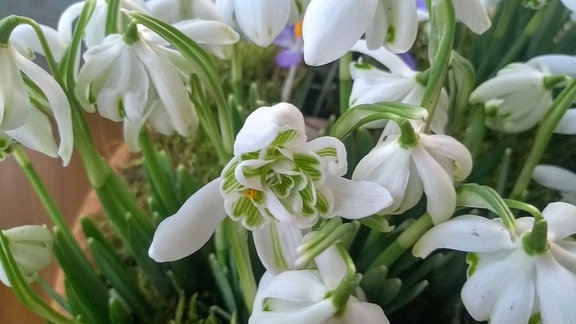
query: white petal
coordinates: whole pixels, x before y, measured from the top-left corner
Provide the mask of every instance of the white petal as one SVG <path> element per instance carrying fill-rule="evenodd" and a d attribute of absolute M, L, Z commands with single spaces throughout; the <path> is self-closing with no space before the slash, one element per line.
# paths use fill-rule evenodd
<path fill-rule="evenodd" d="M 544 217 L 548 223 L 548 231 L 554 237 L 548 239 L 551 240 L 562 239 L 576 233 L 576 206 L 568 203 L 560 202 L 555 202 L 547 205 L 542 212 Z"/>
<path fill-rule="evenodd" d="M 386 26 L 385 46 L 389 50 L 396 53 L 400 53 L 407 52 L 412 46 L 416 38 L 418 26 L 416 1 L 412 0 L 405 0 L 401 1 L 395 0 L 386 0 L 381 12 L 375 15 L 382 15 L 382 19 L 384 19 Z"/>
<path fill-rule="evenodd" d="M 576 174 L 566 169 L 557 166 L 551 165 L 546 165 L 542 164 L 536 166 L 532 177 L 534 181 L 545 187 L 556 190 L 566 192 L 576 192 Z"/>
<path fill-rule="evenodd" d="M 289 311 L 276 311 L 253 313 L 249 320 L 249 324 L 268 324 L 272 323 L 279 324 L 292 324 L 296 323 L 317 324 L 325 324 L 332 318 L 336 310 L 330 299 L 326 299 L 315 304 L 313 304 L 307 307 L 303 307 L 297 310 Z"/>
<path fill-rule="evenodd" d="M 273 106 L 267 106 L 258 108 L 248 116 L 242 128 L 236 137 L 234 148 L 234 155 L 262 150 L 272 143 L 278 133 L 284 130 L 294 130 L 298 132 L 299 136 L 290 143 L 290 147 L 301 147 L 306 142 L 305 127 L 304 119 L 302 113 L 293 105 L 286 103 L 280 103 Z"/>
<path fill-rule="evenodd" d="M 448 175 L 446 171 L 420 144 L 412 149 L 411 155 L 423 185 L 427 200 L 427 211 L 430 215 L 434 224 L 438 224 L 447 220 L 451 217 L 454 212 L 456 201 L 456 195 L 452 179 L 452 175 Z"/>
<path fill-rule="evenodd" d="M 291 301 L 304 301 L 312 304 L 320 301 L 324 299 L 328 291 L 327 287 L 323 284 L 321 276 L 317 270 L 292 270 L 280 273 L 262 290 L 262 295 L 268 298 L 276 298 Z"/>
<path fill-rule="evenodd" d="M 44 55 L 44 50 L 33 28 L 29 25 L 18 25 L 13 31 L 10 37 L 10 41 L 18 44 L 32 50 L 37 53 Z M 67 42 L 63 40 L 60 34 L 56 30 L 51 27 L 39 24 L 40 28 L 46 39 L 55 60 L 59 62 L 65 51 L 67 46 Z"/>
<path fill-rule="evenodd" d="M 268 0 L 256 0 L 254 1 L 236 1 L 235 10 L 236 21 L 246 36 L 254 43 L 262 47 L 268 47 L 273 41 L 287 25 L 291 10 L 291 1 L 283 0 L 278 0 L 274 1 Z"/>
<path fill-rule="evenodd" d="M 388 324 L 390 323 L 381 307 L 377 305 L 372 303 L 364 302 L 357 301 L 355 297 L 350 297 L 350 300 L 346 306 L 346 310 L 344 315 L 344 319 L 345 323 L 351 323 L 374 324 Z"/>
<path fill-rule="evenodd" d="M 421 136 L 421 141 L 427 150 L 441 155 L 447 158 L 452 162 L 455 167 L 451 168 L 454 173 L 455 180 L 460 181 L 465 179 L 470 173 L 472 169 L 473 163 L 471 155 L 467 148 L 462 144 L 452 137 L 446 135 L 436 134 L 437 135 Z"/>
<path fill-rule="evenodd" d="M 20 55 L 14 48 L 5 46 L 0 48 L 0 69 L 3 73 L 0 73 L 0 129 L 5 131 L 21 127 L 26 122 L 28 110 L 31 104 L 29 98 L 28 92 L 17 64 L 16 55 Z"/>
<path fill-rule="evenodd" d="M 39 111 L 32 107 L 29 112 L 26 123 L 19 128 L 5 132 L 5 133 L 26 147 L 45 154 L 52 157 L 58 157 L 58 148 L 53 136 L 51 123 L 47 117 Z"/>
<path fill-rule="evenodd" d="M 576 323 L 576 300 L 575 296 L 576 288 L 576 275 L 564 268 L 554 260 L 550 254 L 546 254 L 537 257 L 537 278 L 536 283 L 539 296 L 540 308 L 543 323 Z"/>
<path fill-rule="evenodd" d="M 470 96 L 471 103 L 485 102 L 491 99 L 499 97 L 517 91 L 528 89 L 532 86 L 543 87 L 543 79 L 544 75 L 539 71 L 532 67 L 525 64 L 510 64 L 502 70 L 494 77 L 484 82 L 475 89 Z"/>
<path fill-rule="evenodd" d="M 69 41 L 72 39 L 72 35 L 74 26 L 74 22 L 79 16 L 84 7 L 84 2 L 78 2 L 71 5 L 62 12 L 59 19 L 57 28 L 60 35 L 65 41 Z"/>
<path fill-rule="evenodd" d="M 444 248 L 469 252 L 489 252 L 512 248 L 513 244 L 511 236 L 508 230 L 500 223 L 480 216 L 468 215 L 456 217 L 446 222 L 436 225 L 422 236 L 416 243 L 413 248 L 413 255 L 424 258 L 435 250 Z"/>
<path fill-rule="evenodd" d="M 332 176 L 326 176 L 326 184 L 334 197 L 334 214 L 349 219 L 356 219 L 370 216 L 391 205 L 393 201 L 388 190 L 376 182 L 366 181 L 353 181 L 345 178 Z"/>
<path fill-rule="evenodd" d="M 216 178 L 193 194 L 175 214 L 163 220 L 158 227 L 154 235 L 154 238 L 149 250 L 150 257 L 159 262 L 174 261 L 194 253 L 206 243 L 226 216 L 224 208 L 224 200 L 220 194 L 220 188 L 221 178 Z"/>
<path fill-rule="evenodd" d="M 573 109 L 568 109 L 559 122 L 556 127 L 554 131 L 554 133 L 560 134 L 571 135 L 575 135 L 576 133 L 576 108 L 571 108 Z"/>
<path fill-rule="evenodd" d="M 303 21 L 304 58 L 306 63 L 310 65 L 321 65 L 332 62 L 346 53 L 357 42 L 368 27 L 374 15 L 378 0 L 312 0 L 307 8 Z"/>
<path fill-rule="evenodd" d="M 260 260 L 267 270 L 273 274 L 278 274 L 284 271 L 296 269 L 296 261 L 300 255 L 296 252 L 297 248 L 302 242 L 303 237 L 301 229 L 286 223 L 271 221 L 265 226 L 260 229 L 252 231 L 254 243 Z"/>
<path fill-rule="evenodd" d="M 391 73 L 399 74 L 401 75 L 410 76 L 414 74 L 414 71 L 397 55 L 391 52 L 385 48 L 381 47 L 375 50 L 368 49 L 367 45 L 365 40 L 359 40 L 352 48 L 351 50 L 357 52 L 370 56 L 389 69 Z"/>
<path fill-rule="evenodd" d="M 487 13 L 484 5 L 481 0 L 456 0 L 452 2 L 454 7 L 456 18 L 466 25 L 472 31 L 477 34 L 481 34 L 491 27 L 491 23 Z"/>
<path fill-rule="evenodd" d="M 323 164 L 330 174 L 338 176 L 343 176 L 347 171 L 347 154 L 346 149 L 343 143 L 338 139 L 333 137 L 327 136 L 323 136 L 314 139 L 306 143 L 304 152 L 310 150 L 316 153 L 324 149 L 328 149 L 333 148 L 336 152 L 336 156 L 328 156 L 324 155 L 320 158 Z"/>
<path fill-rule="evenodd" d="M 348 268 L 336 246 L 333 245 L 314 258 L 315 262 L 322 277 L 324 284 L 330 289 L 336 289 L 345 277 L 347 273 Z"/>
<path fill-rule="evenodd" d="M 569 76 L 573 78 L 576 77 L 576 57 L 571 55 L 553 54 L 543 55 L 533 58 L 526 62 L 527 65 L 533 66 L 544 72 L 547 75 L 553 75 L 564 74 Z M 576 3 L 576 1 L 572 2 Z"/>
<path fill-rule="evenodd" d="M 48 101 L 53 112 L 58 128 L 60 139 L 60 144 L 58 153 L 62 159 L 65 166 L 69 163 L 73 150 L 73 144 L 74 138 L 72 125 L 71 108 L 66 95 L 58 83 L 47 72 L 37 65 L 17 53 L 16 59 L 22 71 L 42 90 Z"/>
<path fill-rule="evenodd" d="M 530 285 L 534 286 L 534 282 L 524 282 L 525 276 L 518 277 L 518 271 L 533 271 L 533 265 L 529 258 L 521 249 L 517 249 L 513 253 L 507 252 L 484 254 L 478 255 L 480 262 L 477 268 L 463 286 L 461 293 L 462 300 L 466 308 L 472 317 L 478 321 L 484 321 L 489 319 L 496 304 L 500 296 L 511 282 L 517 279 L 521 279 L 525 285 Z M 527 318 L 531 315 L 527 313 Z"/>
<path fill-rule="evenodd" d="M 561 0 L 561 1 L 566 8 L 573 12 L 576 12 L 576 1 L 572 0 Z"/>
<path fill-rule="evenodd" d="M 140 145 L 139 141 L 140 137 L 140 132 L 146 120 L 144 117 L 141 121 L 131 121 L 127 119 L 124 119 L 123 126 L 123 133 L 124 139 L 126 143 L 132 150 L 136 151 L 140 151 Z"/>

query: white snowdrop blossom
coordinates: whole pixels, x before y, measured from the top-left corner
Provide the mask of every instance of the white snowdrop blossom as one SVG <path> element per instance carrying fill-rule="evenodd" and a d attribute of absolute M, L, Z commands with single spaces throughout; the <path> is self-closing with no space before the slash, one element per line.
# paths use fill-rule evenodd
<path fill-rule="evenodd" d="M 158 36 L 149 31 L 137 32 L 134 40 L 128 41 L 126 35 L 111 34 L 100 44 L 89 49 L 84 55 L 85 63 L 79 71 L 76 93 L 83 107 L 92 112 L 95 104 L 101 116 L 116 121 L 124 121 L 124 136 L 128 145 L 134 149 L 139 148 L 138 137 L 143 124 L 148 121 L 154 129 L 163 134 L 171 134 L 175 132 L 183 136 L 188 136 L 197 129 L 198 119 L 195 108 L 189 99 L 187 83 L 192 70 L 180 53 L 165 46 L 166 42 Z M 191 36 L 198 35 L 199 43 L 210 42 L 214 44 L 232 44 L 238 40 L 238 36 L 231 28 L 220 22 L 209 22 L 198 20 L 190 20 L 177 25 Z"/>
<path fill-rule="evenodd" d="M 93 47 L 102 43 L 106 36 L 105 32 L 108 7 L 108 0 L 97 0 L 94 11 L 90 17 L 85 29 L 84 36 L 84 42 L 87 48 Z M 58 31 L 63 39 L 67 41 L 71 40 L 74 27 L 74 23 L 80 15 L 86 2 L 82 1 L 71 5 L 62 13 L 58 22 Z M 141 0 L 120 0 L 120 8 L 132 11 L 137 11 L 147 13 L 148 11 L 146 2 Z M 126 21 L 118 18 L 118 32 L 123 32 Z M 119 13 L 119 18 L 121 18 L 122 13 Z"/>
<path fill-rule="evenodd" d="M 364 35 L 369 49 L 375 50 L 383 46 L 390 51 L 396 53 L 403 53 L 409 51 L 417 36 L 419 20 L 428 19 L 421 4 L 416 0 L 311 0 L 304 16 L 303 28 L 304 48 L 304 58 L 306 63 L 310 65 L 321 65 L 329 63 L 341 57 Z M 459 0 L 453 2 L 456 19 L 462 22 L 474 32 L 480 34 L 487 30 L 491 23 L 482 0 Z"/>
<path fill-rule="evenodd" d="M 215 0 L 216 4 L 220 14 L 224 22 L 229 25 L 239 29 L 250 41 L 259 46 L 264 47 L 268 47 L 290 22 L 294 23 L 296 21 L 295 16 L 299 16 L 299 11 L 295 3 L 302 1 L 286 0 L 253 0 L 249 1 L 235 0 Z"/>
<path fill-rule="evenodd" d="M 235 221 L 240 221 L 248 230 L 260 230 L 272 222 L 287 224 L 298 229 L 310 228 L 321 218 L 329 218 L 337 215 L 345 218 L 354 219 L 370 216 L 389 205 L 392 201 L 388 190 L 376 183 L 365 181 L 353 181 L 343 178 L 347 168 L 344 144 L 334 137 L 319 137 L 307 143 L 303 114 L 295 107 L 285 102 L 274 106 L 257 108 L 248 118 L 236 138 L 233 158 L 224 168 L 220 178 L 215 179 L 190 197 L 176 214 L 164 220 L 157 229 L 149 254 L 157 261 L 175 260 L 193 253 L 205 244 L 227 214 Z"/>
<path fill-rule="evenodd" d="M 490 320 L 491 323 L 528 323 L 530 317 L 539 313 L 542 323 L 576 323 L 576 300 L 574 296 L 576 289 L 576 243 L 570 236 L 576 233 L 576 206 L 560 202 L 548 204 L 542 213 L 548 228 L 544 251 L 533 252 L 527 243 L 527 236 L 531 234 L 535 220 L 531 217 L 523 217 L 516 220 L 517 235 L 513 235 L 500 221 L 473 215 L 460 216 L 432 228 L 414 245 L 413 254 L 419 257 L 426 257 L 435 249 L 445 248 L 468 252 L 468 278 L 461 292 L 462 300 L 466 308 L 475 320 L 482 321 Z"/>
<path fill-rule="evenodd" d="M 568 135 L 576 135 L 576 108 L 572 108 L 567 110 L 558 123 L 553 133 Z"/>
<path fill-rule="evenodd" d="M 27 282 L 32 282 L 36 280 L 39 272 L 45 268 L 50 264 L 52 257 L 52 248 L 53 240 L 52 235 L 45 225 L 25 225 L 23 226 L 15 227 L 7 230 L 3 230 L 2 233 L 7 239 L 9 244 L 9 249 L 13 256 L 15 261 Z M 0 279 L 5 285 L 10 286 L 6 273 L 0 263 Z"/>
<path fill-rule="evenodd" d="M 12 37 L 10 42 L 0 45 L 0 97 L 0 132 L 27 147 L 52 157 L 60 157 L 64 165 L 68 165 L 73 151 L 73 134 L 70 105 L 64 91 L 50 74 L 23 55 L 12 46 L 12 41 L 17 41 L 21 50 L 29 53 L 34 50 L 23 46 L 23 44 L 30 44 L 34 41 Z M 37 86 L 47 99 L 49 107 L 34 107 L 30 99 L 30 92 L 23 79 L 24 74 Z M 44 109 L 51 110 L 50 114 L 56 122 L 59 134 L 60 142 L 58 146 L 54 137 L 50 120 Z M 23 37 L 36 37 L 24 32 Z"/>
<path fill-rule="evenodd" d="M 151 15 L 168 23 L 174 23 L 185 20 L 194 19 L 215 20 L 219 21 L 221 19 L 215 3 L 211 0 L 189 0 L 185 1 L 181 0 L 151 0 L 147 2 L 148 9 Z"/>
<path fill-rule="evenodd" d="M 576 75 L 576 57 L 564 55 L 544 55 L 532 59 L 524 63 L 514 63 L 510 64 L 498 72 L 496 76 L 484 82 L 473 91 L 470 98 L 471 103 L 483 103 L 486 114 L 486 125 L 495 130 L 512 133 L 525 131 L 536 125 L 543 117 L 551 105 L 553 100 L 552 88 L 559 83 L 564 75 L 572 76 Z"/>
<path fill-rule="evenodd" d="M 286 271 L 276 275 L 266 272 L 260 281 L 257 293 L 254 302 L 253 312 L 249 320 L 249 324 L 286 323 L 304 323 L 317 324 L 328 323 L 353 324 L 357 323 L 376 324 L 385 324 L 389 322 L 383 311 L 378 305 L 366 302 L 355 296 L 350 296 L 342 314 L 337 315 L 337 310 L 332 300 L 335 290 L 344 278 L 347 269 L 345 264 L 335 248 L 331 247 L 315 258 L 318 269 L 310 269 Z"/>
<path fill-rule="evenodd" d="M 382 47 L 376 50 L 368 50 L 365 41 L 359 41 L 351 50 L 372 57 L 389 69 L 389 72 L 379 69 L 360 61 L 351 64 L 350 70 L 353 82 L 349 103 L 351 107 L 362 104 L 370 104 L 389 101 L 400 102 L 420 107 L 425 91 L 425 86 L 418 81 L 418 72 L 411 69 L 401 58 Z M 438 134 L 442 134 L 448 121 L 448 95 L 443 88 L 439 98 L 431 125 L 431 130 Z M 365 125 L 368 127 L 383 128 L 387 121 L 376 121 Z"/>
<path fill-rule="evenodd" d="M 353 180 L 369 179 L 377 182 L 390 190 L 394 203 L 379 212 L 383 214 L 400 214 L 417 204 L 424 193 L 426 194 L 427 210 L 435 225 L 448 220 L 454 212 L 456 201 L 456 194 L 453 181 L 462 181 L 468 176 L 472 168 L 472 158 L 465 146 L 450 136 L 439 134 L 430 135 L 423 133 L 417 133 L 418 143 L 409 147 L 401 143 L 399 134 L 390 134 L 385 130 L 375 147 L 358 163 L 352 177 Z"/>
<path fill-rule="evenodd" d="M 563 201 L 576 205 L 576 173 L 564 168 L 552 165 L 541 164 L 535 167 L 532 177 L 533 180 L 543 186 L 560 192 L 562 196 Z"/>

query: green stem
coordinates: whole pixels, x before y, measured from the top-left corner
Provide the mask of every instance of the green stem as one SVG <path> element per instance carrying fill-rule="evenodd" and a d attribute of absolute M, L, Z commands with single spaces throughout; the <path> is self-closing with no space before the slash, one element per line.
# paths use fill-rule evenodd
<path fill-rule="evenodd" d="M 350 70 L 350 65 L 352 61 L 352 53 L 348 52 L 338 60 L 339 66 L 339 100 L 340 114 L 342 114 L 348 109 L 349 105 L 349 100 L 352 87 L 352 80 Z"/>
<path fill-rule="evenodd" d="M 543 119 L 538 128 L 532 147 L 515 184 L 510 194 L 510 198 L 516 200 L 521 200 L 530 182 L 534 170 L 536 166 L 540 161 L 544 153 L 558 123 L 572 103 L 576 95 L 576 79 L 572 79 L 569 83 L 557 97 Z"/>
<path fill-rule="evenodd" d="M 118 32 L 118 20 L 120 5 L 120 1 L 118 0 L 108 0 L 108 4 L 106 20 L 105 29 L 105 35 L 107 35 L 114 34 Z"/>
<path fill-rule="evenodd" d="M 22 304 L 32 311 L 46 320 L 53 323 L 73 324 L 77 322 L 64 316 L 56 311 L 41 298 L 36 293 L 30 286 L 22 274 L 9 248 L 9 241 L 0 230 L 0 263 L 5 272 L 12 287 L 13 291 Z"/>
<path fill-rule="evenodd" d="M 334 316 L 337 318 L 344 314 L 346 310 L 346 305 L 350 296 L 355 290 L 359 282 L 359 277 L 356 273 L 356 267 L 354 262 L 341 242 L 335 245 L 339 253 L 347 267 L 347 271 L 345 276 L 342 281 L 336 289 L 331 299 L 333 304 L 337 310 Z"/>
<path fill-rule="evenodd" d="M 436 48 L 431 47 L 432 57 L 431 68 L 421 106 L 427 109 L 429 113 L 424 132 L 430 131 L 431 124 L 442 89 L 447 75 L 454 38 L 456 25 L 454 8 L 451 0 L 440 0 L 434 1 L 430 11 L 431 13 L 431 24 L 432 26 L 431 39 L 438 37 Z"/>
<path fill-rule="evenodd" d="M 245 234 L 245 230 L 240 223 L 230 220 L 228 217 L 225 222 L 233 260 L 234 260 L 238 271 L 240 287 L 247 310 L 251 313 L 254 300 L 257 290 L 257 283 L 256 283 L 252 267 L 247 238 Z"/>
<path fill-rule="evenodd" d="M 231 71 L 231 79 L 232 87 L 234 95 L 234 101 L 237 107 L 245 107 L 245 97 L 243 86 L 243 73 L 242 58 L 240 50 L 239 45 L 234 45 L 232 48 Z M 253 107 L 247 107 L 250 108 L 255 108 Z"/>
<path fill-rule="evenodd" d="M 398 258 L 414 245 L 415 242 L 427 231 L 433 226 L 431 217 L 427 212 L 415 221 L 392 242 L 372 263 L 369 268 L 379 267 L 383 265 L 387 267 L 391 266 Z"/>

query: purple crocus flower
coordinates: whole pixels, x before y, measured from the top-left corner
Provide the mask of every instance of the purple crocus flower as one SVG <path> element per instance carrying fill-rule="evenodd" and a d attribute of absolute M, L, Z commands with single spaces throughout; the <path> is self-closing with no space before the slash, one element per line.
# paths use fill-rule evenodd
<path fill-rule="evenodd" d="M 278 35 L 274 41 L 274 43 L 282 49 L 275 59 L 277 66 L 281 68 L 289 68 L 298 64 L 302 61 L 303 57 L 302 23 L 300 19 L 296 24 L 285 27 L 283 31 Z"/>

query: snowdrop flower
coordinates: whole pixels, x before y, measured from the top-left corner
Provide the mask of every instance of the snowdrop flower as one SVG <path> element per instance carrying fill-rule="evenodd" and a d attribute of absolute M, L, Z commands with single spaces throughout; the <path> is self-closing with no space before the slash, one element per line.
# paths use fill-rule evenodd
<path fill-rule="evenodd" d="M 535 167 L 532 177 L 533 180 L 543 186 L 560 192 L 562 196 L 562 200 L 570 203 L 576 205 L 576 174 L 569 170 L 557 166 L 541 164 Z"/>
<path fill-rule="evenodd" d="M 389 69 L 389 71 L 381 70 L 362 62 L 352 63 L 350 67 L 351 75 L 354 82 L 353 84 L 349 103 L 352 108 L 357 105 L 389 101 L 400 102 L 416 106 L 420 106 L 425 92 L 425 87 L 418 79 L 418 72 L 413 70 L 397 55 L 388 51 L 384 48 L 380 48 L 376 50 L 369 50 L 366 45 L 366 41 L 358 41 L 351 50 L 370 56 Z M 439 134 L 443 133 L 448 120 L 448 96 L 446 91 L 442 90 L 432 121 L 431 128 L 435 133 Z M 386 121 L 378 121 L 367 124 L 366 127 L 380 128 L 384 127 Z"/>
<path fill-rule="evenodd" d="M 148 31 L 140 33 L 134 28 L 125 35 L 111 34 L 100 44 L 89 49 L 84 55 L 85 63 L 79 71 L 76 93 L 83 107 L 89 110 L 94 110 L 93 104 L 97 106 L 98 111 L 103 117 L 116 121 L 124 121 L 124 135 L 127 142 L 133 149 L 137 149 L 140 130 L 145 122 L 149 121 L 153 128 L 164 134 L 171 134 L 175 132 L 186 137 L 197 129 L 198 121 L 195 109 L 189 98 L 187 86 L 188 75 L 193 72 L 180 53 L 167 47 L 164 40 Z M 231 44 L 237 40 L 238 35 L 223 23 L 195 20 L 182 23 L 179 27 L 185 29 L 187 34 L 198 35 L 201 43 L 208 37 L 215 44 Z"/>
<path fill-rule="evenodd" d="M 7 238 L 9 245 L 9 249 L 13 256 L 15 261 L 23 275 L 28 282 L 32 282 L 36 280 L 39 272 L 50 264 L 52 256 L 52 248 L 53 238 L 46 226 L 38 225 L 25 225 L 5 230 L 1 233 Z M 6 273 L 0 263 L 0 279 L 5 285 L 10 286 Z"/>
<path fill-rule="evenodd" d="M 30 25 L 18 25 L 12 32 L 10 36 L 10 42 L 20 53 L 31 60 L 35 58 L 35 53 L 46 55 L 36 35 L 36 33 Z M 59 62 L 66 50 L 68 45 L 68 42 L 62 38 L 58 31 L 51 27 L 39 24 L 39 26 L 44 36 L 45 37 L 56 62 Z"/>
<path fill-rule="evenodd" d="M 17 51 L 11 42 L 16 42 L 23 51 L 30 53 L 34 49 L 27 48 L 23 45 L 34 43 L 33 40 L 11 37 L 10 42 L 0 44 L 0 100 L 0 133 L 11 138 L 32 149 L 53 157 L 61 157 L 65 166 L 69 163 L 73 149 L 73 133 L 71 115 L 71 109 L 66 95 L 63 90 L 50 74 Z M 41 109 L 51 109 L 58 128 L 61 145 L 57 145 L 52 132 L 52 126 L 47 115 L 38 108 L 32 105 L 29 92 L 22 75 L 26 75 L 42 92 L 46 96 L 49 106 Z M 23 33 L 20 37 L 36 37 L 27 33 Z"/>
<path fill-rule="evenodd" d="M 445 223 L 435 226 L 416 243 L 413 250 L 414 256 L 425 257 L 438 248 L 446 248 L 469 252 L 468 279 L 464 285 L 461 294 L 464 305 L 475 320 L 482 321 L 490 320 L 491 323 L 528 323 L 530 317 L 539 314 L 543 323 L 576 323 L 576 300 L 574 296 L 576 289 L 576 242 L 569 236 L 576 233 L 576 206 L 560 202 L 548 204 L 542 213 L 545 221 L 533 228 L 535 220 L 532 216 L 516 219 L 518 234 L 514 235 L 498 220 L 490 220 L 483 217 L 472 215 L 459 216 Z M 544 242 L 537 243 L 540 248 L 534 249 L 531 238 L 539 234 Z M 548 230 L 546 235 L 546 221 Z"/>
<path fill-rule="evenodd" d="M 106 36 L 105 32 L 106 20 L 108 8 L 108 0 L 97 0 L 94 11 L 90 17 L 85 29 L 84 40 L 86 47 L 89 48 L 102 43 Z M 80 15 L 84 7 L 85 2 L 81 1 L 73 4 L 66 9 L 61 15 L 58 24 L 58 30 L 64 40 L 71 41 L 74 26 L 74 22 Z M 120 8 L 132 11 L 148 12 L 146 1 L 138 0 L 120 0 Z M 123 25 L 118 26 L 120 32 L 124 31 Z M 119 24 L 121 24 L 123 20 L 119 19 Z"/>
<path fill-rule="evenodd" d="M 274 106 L 257 108 L 248 118 L 236 138 L 233 158 L 224 168 L 220 177 L 209 183 L 189 198 L 177 213 L 161 222 L 156 232 L 148 255 L 158 261 L 176 260 L 195 252 L 206 243 L 222 220 L 228 215 L 234 220 L 239 221 L 249 230 L 262 229 L 270 223 L 279 222 L 300 229 L 310 228 L 321 218 L 328 218 L 336 215 L 352 219 L 370 216 L 391 203 L 390 195 L 385 188 L 373 182 L 348 180 L 342 177 L 346 172 L 346 153 L 343 143 L 332 137 L 319 137 L 307 143 L 303 116 L 297 108 L 287 103 L 281 103 Z"/>
<path fill-rule="evenodd" d="M 570 108 L 572 109 L 568 109 L 558 123 L 554 131 L 554 133 L 567 135 L 575 135 L 576 133 L 576 108 Z"/>
<path fill-rule="evenodd" d="M 220 21 L 221 19 L 214 1 L 210 0 L 151 0 L 147 2 L 148 9 L 151 15 L 160 19 L 168 23 L 174 23 L 185 20 L 194 19 L 213 20 Z"/>
<path fill-rule="evenodd" d="M 266 272 L 261 279 L 254 302 L 253 312 L 249 320 L 249 324 L 270 323 L 314 323 L 318 324 L 325 323 L 365 323 L 384 324 L 389 322 L 381 308 L 377 305 L 363 301 L 355 296 L 349 296 L 343 313 L 337 315 L 338 310 L 335 306 L 332 299 L 336 289 L 346 274 L 347 268 L 340 255 L 339 256 L 333 246 L 315 258 L 318 269 L 295 270 L 283 272 L 277 275 Z"/>
<path fill-rule="evenodd" d="M 268 47 L 274 40 L 290 22 L 292 16 L 297 15 L 297 9 L 294 0 L 253 0 L 249 1 L 233 0 L 216 0 L 216 4 L 225 23 L 231 26 L 237 26 L 248 39 L 255 44 L 262 47 Z"/>
<path fill-rule="evenodd" d="M 553 100 L 552 91 L 553 87 L 563 80 L 564 75 L 572 76 L 576 75 L 576 57 L 564 55 L 544 55 L 532 59 L 524 63 L 513 63 L 500 70 L 495 77 L 486 81 L 473 91 L 470 98 L 471 103 L 483 103 L 486 111 L 486 125 L 495 130 L 513 133 L 525 131 L 536 125 L 543 117 L 551 105 Z"/>
<path fill-rule="evenodd" d="M 394 202 L 389 206 L 381 211 L 382 214 L 400 214 L 414 206 L 425 192 L 427 200 L 427 211 L 431 217 L 434 225 L 448 220 L 454 212 L 456 201 L 456 195 L 453 181 L 460 181 L 465 179 L 471 171 L 472 165 L 472 158 L 466 147 L 450 136 L 444 135 L 430 135 L 423 133 L 418 133 L 418 143 L 410 145 L 400 142 L 400 134 L 390 134 L 385 131 L 377 144 L 358 164 L 352 176 L 352 180 L 370 179 L 379 183 L 390 190 Z"/>

